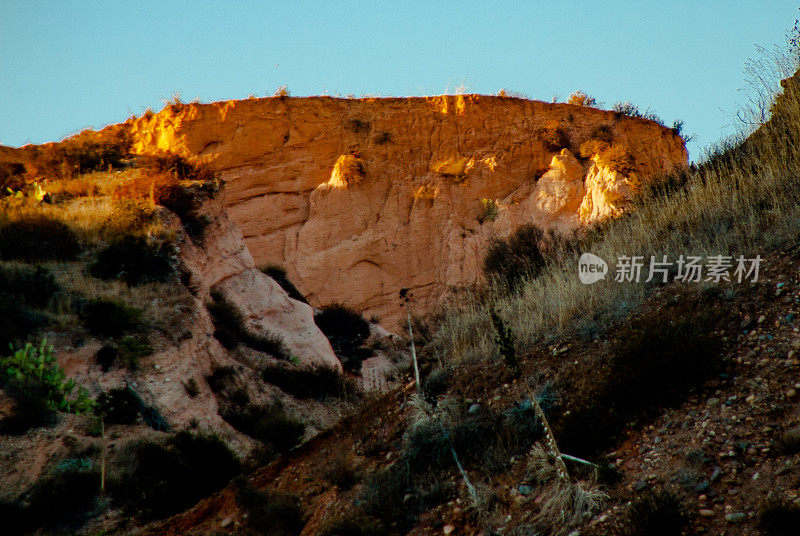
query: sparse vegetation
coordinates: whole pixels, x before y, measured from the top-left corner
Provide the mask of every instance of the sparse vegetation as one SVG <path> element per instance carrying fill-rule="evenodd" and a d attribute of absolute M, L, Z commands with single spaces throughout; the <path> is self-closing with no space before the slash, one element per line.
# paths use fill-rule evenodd
<path fill-rule="evenodd" d="M 33 526 L 55 527 L 71 520 L 79 522 L 87 517 L 87 512 L 93 509 L 93 501 L 99 492 L 100 480 L 99 470 L 89 463 L 82 466 L 67 466 L 63 469 L 58 467 L 52 472 L 37 480 L 29 492 L 29 501 L 28 511 Z"/>
<path fill-rule="evenodd" d="M 45 147 L 39 150 L 36 161 L 44 175 L 70 178 L 76 175 L 94 171 L 103 171 L 109 169 L 119 169 L 126 166 L 129 155 L 131 142 L 125 131 L 121 129 L 113 133 L 102 133 L 90 130 L 86 130 L 76 135 L 65 139 L 60 143 L 50 147 Z"/>
<path fill-rule="evenodd" d="M 567 249 L 569 244 L 562 236 L 553 231 L 545 231 L 532 224 L 525 224 L 516 230 L 512 235 L 505 239 L 495 239 L 490 245 L 484 260 L 483 269 L 486 275 L 491 279 L 505 284 L 510 288 L 514 288 L 527 278 L 535 278 L 543 269 L 547 263 L 553 261 L 557 254 Z"/>
<path fill-rule="evenodd" d="M 153 350 L 148 341 L 147 333 L 136 333 L 138 334 L 122 337 L 118 342 L 118 348 L 119 356 L 122 362 L 128 369 L 133 370 L 138 369 L 140 360 L 145 357 L 153 354 Z"/>
<path fill-rule="evenodd" d="M 370 334 L 369 324 L 360 314 L 341 304 L 332 304 L 322 308 L 321 312 L 315 315 L 314 319 L 316 324 L 329 340 L 333 348 L 346 370 L 359 370 L 362 360 L 371 355 L 371 351 L 361 346 Z"/>
<path fill-rule="evenodd" d="M 678 496 L 666 489 L 649 492 L 642 497 L 633 502 L 629 509 L 627 522 L 624 532 L 625 536 L 672 536 L 680 534 L 682 530 L 688 523 L 689 519 Z"/>
<path fill-rule="evenodd" d="M 597 102 L 595 98 L 579 90 L 572 93 L 567 100 L 567 104 L 570 104 L 587 107 L 597 107 Z"/>
<path fill-rule="evenodd" d="M 300 443 L 305 432 L 305 425 L 298 420 L 288 415 L 279 401 L 275 400 L 271 404 L 257 405 L 249 404 L 245 405 L 229 404 L 221 409 L 221 416 L 232 426 L 241 432 L 253 438 L 268 444 L 281 454 L 287 452 Z"/>
<path fill-rule="evenodd" d="M 87 302 L 83 307 L 82 316 L 85 327 L 94 335 L 110 337 L 118 337 L 132 330 L 139 328 L 141 324 L 141 310 L 127 305 L 117 300 L 101 298 L 95 298 Z"/>
<path fill-rule="evenodd" d="M 161 244 L 149 243 L 142 237 L 136 236 L 124 236 L 99 252 L 96 260 L 89 268 L 91 275 L 104 280 L 119 279 L 133 286 L 149 282 L 165 282 L 173 272 L 171 262 L 174 252 L 169 244 L 165 243 Z"/>
<path fill-rule="evenodd" d="M 389 533 L 382 524 L 373 518 L 360 514 L 351 512 L 343 514 L 336 518 L 324 524 L 320 529 L 320 536 L 385 536 Z"/>
<path fill-rule="evenodd" d="M 241 313 L 235 305 L 224 297 L 220 291 L 211 291 L 212 302 L 206 305 L 213 319 L 216 330 L 213 335 L 226 349 L 234 349 L 239 344 L 243 344 L 258 351 L 265 352 L 279 358 L 289 358 L 289 352 L 282 340 L 273 334 L 256 334 L 250 331 L 245 325 L 244 319 Z"/>
<path fill-rule="evenodd" d="M 139 399 L 128 386 L 111 389 L 103 393 L 98 397 L 95 412 L 103 417 L 108 424 L 122 424 L 129 425 L 134 423 L 139 415 L 140 408 Z"/>
<path fill-rule="evenodd" d="M 6 348 L 11 343 L 24 343 L 29 335 L 49 321 L 48 317 L 38 310 L 47 307 L 61 288 L 49 270 L 40 266 L 33 268 L 23 267 L 6 269 L 0 265 L 0 348 Z"/>
<path fill-rule="evenodd" d="M 538 139 L 542 141 L 548 150 L 553 151 L 557 151 L 561 149 L 570 147 L 571 143 L 569 135 L 563 125 L 555 121 L 548 121 L 545 125 L 536 130 L 536 135 Z"/>
<path fill-rule="evenodd" d="M 32 262 L 52 260 L 70 260 L 76 258 L 81 251 L 76 233 L 61 220 L 44 214 L 29 213 L 19 215 L 11 219 L 0 218 L 0 259 Z"/>
<path fill-rule="evenodd" d="M 329 367 L 323 367 L 296 365 L 276 365 L 265 366 L 262 371 L 262 377 L 264 381 L 278 387 L 287 393 L 298 398 L 305 399 L 311 398 L 319 400 L 323 400 L 329 397 L 344 397 L 356 393 L 357 389 L 353 381 L 346 378 L 337 370 Z"/>
<path fill-rule="evenodd" d="M 612 111 L 616 112 L 619 115 L 623 115 L 631 117 L 646 119 L 661 124 L 662 126 L 666 126 L 663 120 L 657 115 L 649 109 L 642 111 L 635 105 L 629 101 L 618 101 L 612 105 Z"/>
<path fill-rule="evenodd" d="M 78 413 L 92 412 L 93 404 L 86 390 L 81 387 L 74 393 L 76 386 L 74 380 L 66 378 L 64 371 L 58 364 L 53 352 L 53 347 L 47 345 L 44 339 L 38 348 L 29 343 L 9 356 L 0 358 L 0 384 L 11 397 L 14 403 L 11 413 L 0 422 L 0 433 L 21 434 L 32 428 L 51 423 L 57 412 Z"/>
<path fill-rule="evenodd" d="M 555 331 L 576 330 L 591 324 L 595 332 L 603 332 L 617 319 L 638 308 L 658 287 L 650 283 L 619 284 L 608 278 L 591 286 L 583 285 L 573 273 L 580 252 L 589 251 L 612 263 L 619 255 L 666 256 L 673 260 L 682 255 L 742 255 L 748 258 L 793 242 L 798 234 L 792 223 L 799 214 L 797 179 L 800 163 L 796 125 L 800 122 L 798 96 L 789 83 L 780 106 L 774 109 L 772 119 L 745 141 L 733 141 L 710 153 L 697 168 L 674 172 L 679 179 L 667 181 L 672 187 L 641 199 L 626 216 L 608 222 L 582 239 L 580 248 L 550 259 L 535 278 L 528 278 L 511 292 L 498 288 L 488 293 L 464 294 L 453 300 L 444 312 L 433 342 L 452 363 L 482 359 L 493 354 L 490 311 L 494 307 L 507 319 L 521 350 L 533 348 Z"/>
<path fill-rule="evenodd" d="M 247 525 L 258 534 L 273 536 L 298 536 L 302 531 L 305 525 L 305 516 L 298 497 L 293 495 L 274 492 L 270 493 L 257 490 L 248 485 L 242 485 L 237 491 L 236 499 L 238 504 L 247 514 Z"/>
<path fill-rule="evenodd" d="M 280 266 L 274 265 L 270 265 L 261 269 L 262 272 L 270 277 L 278 283 L 284 291 L 286 291 L 290 298 L 306 303 L 307 303 L 305 298 L 288 278 L 286 269 Z"/>
<path fill-rule="evenodd" d="M 327 481 L 336 486 L 341 490 L 347 490 L 360 480 L 360 475 L 353 461 L 344 452 L 332 458 L 329 465 L 325 471 L 324 476 Z"/>
<path fill-rule="evenodd" d="M 562 415 L 552 423 L 563 448 L 579 456 L 591 455 L 610 444 L 612 440 L 632 420 L 648 416 L 648 409 L 662 407 L 683 399 L 691 388 L 697 386 L 720 369 L 718 358 L 721 348 L 719 337 L 712 334 L 721 319 L 712 300 L 705 296 L 696 297 L 687 295 L 660 310 L 637 316 L 625 321 L 617 328 L 612 346 L 612 355 L 589 365 L 575 374 L 575 384 L 567 388 L 569 414 Z"/>
<path fill-rule="evenodd" d="M 128 443 L 118 452 L 114 462 L 114 470 L 109 486 L 112 499 L 128 513 L 146 519 L 162 518 L 182 510 L 224 486 L 240 469 L 238 460 L 223 441 L 215 435 L 195 434 L 187 432 L 181 432 L 164 442 L 144 440 Z"/>

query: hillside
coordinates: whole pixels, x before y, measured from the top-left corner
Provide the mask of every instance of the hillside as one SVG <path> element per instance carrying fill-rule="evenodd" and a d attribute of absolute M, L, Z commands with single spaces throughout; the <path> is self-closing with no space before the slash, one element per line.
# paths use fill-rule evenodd
<path fill-rule="evenodd" d="M 272 98 L 209 104 L 170 103 L 161 111 L 56 143 L 0 150 L 0 170 L 6 191 L 0 223 L 0 344 L 46 338 L 55 347 L 28 347 L 2 359 L 0 512 L 10 533 L 280 534 L 285 535 L 504 534 L 674 534 L 687 531 L 750 535 L 771 516 L 791 525 L 797 517 L 797 343 L 798 99 L 792 79 L 772 108 L 772 118 L 747 139 L 723 147 L 698 167 L 688 168 L 680 132 L 626 113 L 503 97 L 463 96 L 411 99 Z M 666 281 L 615 282 L 615 259 L 632 255 L 763 257 L 760 280 L 674 281 L 681 268 L 670 266 Z M 610 263 L 610 276 L 592 285 L 582 285 L 575 271 L 581 252 L 592 252 Z M 405 307 L 413 314 L 414 344 L 397 328 Z M 563 469 L 555 445 L 569 456 Z"/>
<path fill-rule="evenodd" d="M 772 119 L 746 139 L 721 148 L 699 167 L 665 180 L 637 201 L 637 209 L 562 252 L 533 279 L 524 279 L 510 290 L 504 286 L 452 303 L 416 342 L 423 373 L 422 391 L 418 394 L 409 368 L 403 386 L 371 402 L 331 430 L 281 460 L 259 470 L 183 514 L 150 527 L 146 534 L 207 534 L 219 530 L 237 534 L 281 529 L 285 534 L 362 535 L 401 534 L 535 534 L 638 535 L 666 534 L 794 535 L 800 523 L 799 361 L 797 220 L 799 105 L 796 76 L 783 82 L 784 91 L 772 106 Z M 616 284 L 608 280 L 591 290 L 577 282 L 577 256 L 588 249 L 609 260 L 613 255 L 663 253 L 763 256 L 758 280 Z M 531 396 L 544 408 L 562 452 L 593 461 L 597 470 L 568 460 L 569 481 L 556 477 L 556 463 L 542 446 L 542 428 L 532 428 Z"/>

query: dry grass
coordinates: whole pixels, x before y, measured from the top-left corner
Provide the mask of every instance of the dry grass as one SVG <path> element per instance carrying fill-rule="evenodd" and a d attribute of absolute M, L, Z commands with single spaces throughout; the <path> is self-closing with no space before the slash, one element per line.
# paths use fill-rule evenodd
<path fill-rule="evenodd" d="M 193 299 L 186 289 L 178 284 L 150 283 L 132 287 L 121 281 L 116 280 L 104 281 L 89 276 L 86 263 L 77 261 L 68 263 L 46 263 L 46 267 L 51 270 L 60 286 L 66 291 L 66 295 L 53 305 L 55 325 L 60 331 L 80 326 L 81 322 L 76 313 L 72 301 L 76 299 L 99 296 L 116 300 L 143 311 L 143 316 L 151 327 L 162 328 L 174 326 L 185 313 L 193 307 Z"/>
<path fill-rule="evenodd" d="M 496 288 L 480 293 L 462 294 L 445 307 L 443 318 L 435 337 L 436 346 L 450 361 L 459 362 L 497 357 L 490 317 L 492 307 L 510 321 L 510 326 L 521 347 L 528 348 L 556 330 L 593 324 L 601 328 L 637 307 L 656 286 L 643 283 L 618 283 L 613 281 L 614 264 L 619 255 L 668 255 L 673 261 L 680 255 L 729 255 L 750 257 L 795 241 L 800 230 L 800 93 L 792 84 L 781 98 L 771 120 L 745 141 L 731 141 L 709 156 L 699 168 L 672 179 L 671 186 L 655 188 L 640 199 L 635 210 L 583 238 L 583 251 L 590 251 L 609 262 L 611 272 L 606 279 L 590 286 L 581 284 L 577 276 L 577 259 L 580 252 L 552 259 L 536 278 L 528 280 L 515 294 Z"/>
<path fill-rule="evenodd" d="M 88 173 L 73 179 L 51 179 L 43 181 L 43 189 L 51 194 L 55 203 L 41 203 L 29 198 L 24 199 L 4 198 L 0 201 L 2 212 L 0 223 L 17 220 L 29 215 L 44 215 L 64 222 L 77 234 L 85 247 L 125 235 L 153 236 L 166 239 L 172 237 L 162 213 L 150 199 L 129 199 L 116 194 L 130 184 L 143 180 L 144 173 L 140 170 L 133 170 Z"/>
<path fill-rule="evenodd" d="M 535 519 L 537 525 L 546 529 L 546 534 L 561 535 L 566 534 L 581 524 L 602 508 L 603 503 L 608 499 L 608 495 L 591 483 L 583 482 L 573 482 L 559 477 L 553 456 L 540 445 L 536 445 L 530 452 L 527 467 L 531 482 L 542 487 L 540 495 L 541 499 L 540 510 Z"/>

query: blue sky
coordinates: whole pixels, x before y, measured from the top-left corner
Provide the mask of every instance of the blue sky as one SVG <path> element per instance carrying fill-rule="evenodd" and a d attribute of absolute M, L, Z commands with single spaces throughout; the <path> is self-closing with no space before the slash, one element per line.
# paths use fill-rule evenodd
<path fill-rule="evenodd" d="M 165 1 L 107 2 L 0 0 L 0 144 L 15 145 L 57 140 L 88 126 L 99 128 L 150 108 L 161 109 L 163 100 L 178 91 L 186 101 L 197 97 L 204 101 L 267 95 L 286 84 L 293 95 L 340 94 L 397 96 L 439 94 L 465 86 L 468 92 L 493 93 L 504 87 L 544 101 L 581 89 L 607 104 L 626 99 L 661 116 L 666 121 L 684 119 L 687 131 L 698 135 L 689 148 L 694 157 L 705 146 L 736 129 L 735 113 L 743 98 L 745 60 L 756 56 L 756 45 L 782 45 L 800 12 L 796 3 L 786 1 L 628 2 L 537 2 L 336 1 L 226 2 L 169 2 Z"/>

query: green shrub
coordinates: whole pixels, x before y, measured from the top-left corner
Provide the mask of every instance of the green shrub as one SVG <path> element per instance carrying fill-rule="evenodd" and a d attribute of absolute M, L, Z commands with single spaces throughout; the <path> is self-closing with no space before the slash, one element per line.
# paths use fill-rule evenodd
<path fill-rule="evenodd" d="M 115 388 L 103 393 L 98 397 L 95 412 L 103 416 L 106 422 L 110 424 L 133 424 L 139 416 L 140 409 L 139 398 L 127 385 L 126 387 Z"/>
<path fill-rule="evenodd" d="M 39 328 L 47 324 L 49 321 L 48 317 L 43 314 L 23 306 L 12 296 L 6 293 L 0 293 L 0 348 L 8 348 L 8 344 L 22 344 Z"/>
<path fill-rule="evenodd" d="M 20 304 L 32 307 L 43 308 L 47 306 L 54 295 L 61 289 L 50 269 L 37 265 L 34 269 L 28 268 L 7 269 L 0 266 L 0 295 L 6 295 L 8 299 L 12 299 Z"/>
<path fill-rule="evenodd" d="M 30 262 L 53 260 L 72 260 L 80 253 L 81 248 L 76 235 L 66 224 L 59 220 L 51 217 L 39 214 L 21 216 L 17 219 L 0 223 L 0 259 L 9 260 L 19 260 Z"/>
<path fill-rule="evenodd" d="M 298 398 L 305 399 L 312 398 L 320 400 L 330 397 L 342 397 L 355 392 L 356 388 L 354 382 L 346 378 L 335 369 L 329 367 L 268 365 L 262 371 L 262 377 L 265 382 L 276 386 L 287 393 Z"/>
<path fill-rule="evenodd" d="M 271 265 L 261 269 L 262 272 L 270 277 L 278 283 L 281 287 L 289 296 L 291 298 L 304 303 L 308 303 L 305 298 L 288 278 L 286 269 L 280 266 L 275 265 Z"/>
<path fill-rule="evenodd" d="M 61 290 L 51 272 L 46 268 L 38 266 L 34 269 L 26 268 L 11 269 L 0 267 L 0 348 L 7 348 L 10 343 L 22 344 L 35 331 L 49 322 L 48 316 L 34 309 L 47 307 L 54 295 Z"/>
<path fill-rule="evenodd" d="M 50 474 L 37 480 L 29 492 L 29 505 L 28 509 L 32 518 L 37 526 L 53 527 L 66 523 L 80 523 L 87 517 L 86 513 L 93 508 L 93 501 L 99 492 L 100 484 L 100 472 L 89 463 L 88 467 L 68 467 L 64 469 L 57 469 Z"/>
<path fill-rule="evenodd" d="M 482 208 L 482 214 L 478 218 L 479 223 L 484 224 L 482 223 L 494 221 L 497 217 L 498 213 L 498 206 L 497 202 L 493 199 L 484 198 L 481 200 Z"/>
<path fill-rule="evenodd" d="M 154 350 L 150 345 L 147 335 L 139 333 L 139 334 L 122 337 L 118 342 L 118 349 L 120 358 L 127 368 L 134 370 L 138 369 L 139 365 L 139 360 L 152 354 Z"/>
<path fill-rule="evenodd" d="M 627 536 L 673 536 L 681 534 L 682 529 L 687 525 L 689 519 L 683 508 L 680 500 L 677 495 L 667 490 L 662 490 L 651 492 L 634 501 L 629 510 L 626 526 L 623 533 Z"/>
<path fill-rule="evenodd" d="M 533 278 L 537 276 L 547 263 L 548 259 L 552 259 L 558 252 L 567 250 L 571 246 L 567 239 L 552 230 L 547 232 L 532 224 L 525 224 L 517 229 L 512 235 L 505 239 L 494 239 L 490 245 L 483 264 L 484 273 L 491 279 L 503 282 L 511 288 L 515 287 L 526 278 Z"/>
<path fill-rule="evenodd" d="M 39 349 L 29 343 L 15 352 L 12 356 L 0 358 L 0 383 L 7 391 L 15 402 L 11 415 L 2 420 L 2 430 L 8 433 L 22 433 L 28 429 L 51 422 L 55 412 L 86 413 L 92 411 L 92 403 L 85 388 L 80 388 L 74 396 L 75 385 L 74 380 L 66 378 L 53 353 L 53 347 L 46 345 L 44 338 Z"/>
<path fill-rule="evenodd" d="M 575 372 L 575 379 L 572 385 L 564 387 L 569 414 L 560 415 L 551 422 L 563 448 L 572 454 L 587 457 L 613 444 L 614 439 L 630 421 L 649 416 L 663 406 L 681 402 L 691 388 L 699 386 L 708 378 L 719 371 L 720 339 L 713 334 L 721 320 L 709 297 L 682 295 L 656 311 L 650 311 L 627 320 L 615 329 L 615 336 L 612 342 L 612 355 Z"/>
<path fill-rule="evenodd" d="M 120 301 L 102 298 L 97 298 L 88 301 L 83 308 L 82 315 L 85 327 L 93 334 L 98 336 L 117 337 L 129 331 L 140 327 L 141 310 L 126 305 Z"/>
<path fill-rule="evenodd" d="M 251 332 L 246 328 L 243 316 L 235 305 L 229 301 L 218 291 L 212 291 L 211 296 L 213 301 L 207 304 L 207 308 L 212 317 L 215 328 L 214 336 L 225 348 L 230 350 L 236 348 L 240 343 L 256 350 L 268 353 L 274 357 L 283 358 L 289 358 L 289 352 L 284 343 L 280 338 L 272 334 L 258 335 Z"/>
<path fill-rule="evenodd" d="M 109 484 L 112 500 L 126 512 L 147 519 L 162 518 L 183 510 L 225 486 L 240 471 L 240 465 L 235 455 L 218 436 L 181 432 L 164 443 L 147 440 L 132 442 L 120 449 L 115 460 L 115 469 Z"/>
<path fill-rule="evenodd" d="M 112 345 L 105 345 L 96 353 L 95 358 L 96 362 L 101 366 L 103 372 L 108 372 L 113 364 L 119 356 L 119 352 L 118 348 Z"/>
<path fill-rule="evenodd" d="M 269 493 L 257 490 L 248 485 L 239 488 L 236 495 L 237 503 L 247 514 L 247 525 L 257 533 L 272 536 L 296 536 L 301 533 L 305 525 L 305 517 L 298 497 L 294 495 L 274 492 Z"/>
<path fill-rule="evenodd" d="M 6 393 L 13 402 L 10 414 L 0 421 L 0 434 L 21 435 L 30 429 L 53 424 L 56 420 L 56 412 L 48 403 L 48 392 L 41 383 L 31 379 L 18 380 L 14 379 L 5 382 L 4 387 Z"/>
<path fill-rule="evenodd" d="M 221 416 L 237 430 L 253 438 L 266 443 L 273 447 L 278 452 L 283 453 L 287 452 L 300 443 L 305 432 L 305 424 L 287 415 L 282 405 L 278 400 L 270 404 L 258 405 L 247 405 L 243 407 L 239 405 L 231 405 L 221 410 Z"/>
<path fill-rule="evenodd" d="M 800 526 L 800 506 L 787 500 L 773 499 L 767 501 L 760 506 L 758 514 L 758 526 L 765 536 L 789 536 L 796 535 Z"/>
<path fill-rule="evenodd" d="M 184 388 L 187 394 L 190 398 L 194 398 L 198 396 L 200 389 L 198 383 L 194 378 L 190 378 L 187 382 L 183 383 Z"/>
<path fill-rule="evenodd" d="M 222 367 L 215 367 L 210 375 L 206 376 L 206 381 L 211 389 L 215 393 L 219 393 L 234 384 L 234 377 L 236 373 L 235 369 L 230 366 L 224 366 Z"/>
<path fill-rule="evenodd" d="M 356 371 L 360 369 L 361 361 L 372 354 L 369 350 L 361 347 L 363 343 L 370 335 L 370 328 L 368 323 L 360 314 L 341 304 L 332 304 L 322 308 L 321 312 L 317 313 L 314 318 L 316 324 L 329 340 L 335 352 L 346 370 Z"/>
<path fill-rule="evenodd" d="M 168 280 L 173 271 L 170 260 L 174 253 L 173 247 L 167 244 L 160 245 L 148 243 L 143 237 L 127 236 L 107 246 L 99 252 L 96 261 L 90 266 L 89 271 L 92 276 L 105 280 L 119 279 L 133 286 L 151 282 L 163 282 Z"/>

